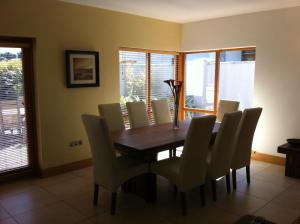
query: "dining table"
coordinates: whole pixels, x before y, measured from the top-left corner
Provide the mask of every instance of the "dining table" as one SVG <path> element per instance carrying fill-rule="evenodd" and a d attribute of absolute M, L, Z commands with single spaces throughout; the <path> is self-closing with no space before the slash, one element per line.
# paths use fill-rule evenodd
<path fill-rule="evenodd" d="M 153 163 L 157 161 L 157 154 L 163 151 L 183 146 L 185 141 L 191 120 L 187 119 L 179 122 L 179 129 L 173 129 L 173 123 L 168 123 L 160 125 L 154 125 L 138 128 L 120 130 L 112 133 L 112 137 L 115 147 L 121 154 L 132 157 L 141 161 L 149 163 Z M 157 178 L 155 174 L 151 173 L 147 173 L 139 176 L 128 181 L 122 187 L 124 191 L 134 193 L 142 197 L 148 202 L 152 202 L 156 201 L 156 186 Z M 216 135 L 220 127 L 220 123 L 215 123 L 210 144 L 213 144 Z"/>

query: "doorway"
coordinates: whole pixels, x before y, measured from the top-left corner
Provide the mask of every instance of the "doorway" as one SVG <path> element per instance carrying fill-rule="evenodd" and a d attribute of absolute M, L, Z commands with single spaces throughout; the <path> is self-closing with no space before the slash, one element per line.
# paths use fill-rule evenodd
<path fill-rule="evenodd" d="M 37 166 L 37 162 L 35 124 L 34 89 L 33 62 L 33 40 L 30 38 L 18 38 L 0 37 L 0 175 L 12 174 L 16 175 L 23 173 L 33 172 Z"/>

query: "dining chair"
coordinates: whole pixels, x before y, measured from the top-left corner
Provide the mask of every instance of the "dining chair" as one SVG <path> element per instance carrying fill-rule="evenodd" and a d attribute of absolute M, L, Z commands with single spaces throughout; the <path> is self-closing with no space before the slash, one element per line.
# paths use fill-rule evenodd
<path fill-rule="evenodd" d="M 236 190 L 236 170 L 241 168 L 246 167 L 247 184 L 250 184 L 250 168 L 251 154 L 253 138 L 259 118 L 262 112 L 262 108 L 258 107 L 258 108 L 245 109 L 238 127 L 234 147 L 234 151 L 232 160 L 231 164 L 233 189 Z"/>
<path fill-rule="evenodd" d="M 207 161 L 207 178 L 211 181 L 212 189 L 213 200 L 216 201 L 217 196 L 216 195 L 217 179 L 226 176 L 226 180 L 227 192 L 229 193 L 231 192 L 230 179 L 230 170 L 231 162 L 233 154 L 233 145 L 238 125 L 242 115 L 242 111 L 236 111 L 238 112 L 225 113 L 214 143 L 211 147 L 208 154 Z"/>
<path fill-rule="evenodd" d="M 117 158 L 114 152 L 113 143 L 109 132 L 108 127 L 104 118 L 100 116 L 91 115 L 83 114 L 82 118 L 88 138 L 92 155 L 93 162 L 94 180 L 94 195 L 93 204 L 97 206 L 98 200 L 99 186 L 104 188 L 111 192 L 111 207 L 110 211 L 111 215 L 115 214 L 117 191 L 118 187 L 123 183 L 129 179 L 144 173 L 148 173 L 148 164 L 137 161 L 127 156 L 122 156 Z"/>
<path fill-rule="evenodd" d="M 158 100 L 152 100 L 151 103 L 152 108 L 152 112 L 154 119 L 156 125 L 166 124 L 167 123 L 171 123 L 172 121 L 169 105 L 167 101 L 167 99 L 162 99 Z M 176 148 L 172 149 L 169 149 L 169 157 L 177 156 L 176 155 Z"/>
<path fill-rule="evenodd" d="M 153 100 L 151 101 L 152 111 L 155 123 L 155 124 L 159 125 L 167 123 L 171 123 L 172 122 L 169 105 L 168 104 L 167 99 L 161 99 L 159 100 Z"/>
<path fill-rule="evenodd" d="M 128 113 L 129 121 L 131 129 L 132 128 L 138 128 L 142 127 L 149 126 L 149 122 L 147 114 L 146 107 L 145 103 L 142 101 L 138 101 L 140 102 L 127 102 L 126 105 Z"/>
<path fill-rule="evenodd" d="M 99 104 L 98 106 L 99 114 L 104 117 L 107 123 L 108 127 L 111 133 L 112 132 L 117 131 L 125 129 L 125 127 L 122 115 L 121 108 L 119 103 L 111 103 L 109 104 Z"/>
<path fill-rule="evenodd" d="M 220 100 L 219 103 L 217 113 L 217 122 L 221 122 L 225 113 L 228 113 L 237 111 L 239 107 L 240 102 L 236 101 L 226 100 Z"/>
<path fill-rule="evenodd" d="M 150 170 L 155 173 L 168 179 L 175 184 L 180 192 L 182 211 L 182 215 L 186 215 L 186 192 L 196 187 L 200 186 L 201 199 L 203 207 L 205 204 L 205 197 L 204 186 L 206 174 L 206 160 L 208 149 L 209 143 L 211 139 L 212 133 L 216 118 L 213 114 L 205 117 L 193 118 L 191 121 L 184 145 L 183 151 L 181 157 L 175 157 L 160 161 L 156 163 L 152 164 Z"/>

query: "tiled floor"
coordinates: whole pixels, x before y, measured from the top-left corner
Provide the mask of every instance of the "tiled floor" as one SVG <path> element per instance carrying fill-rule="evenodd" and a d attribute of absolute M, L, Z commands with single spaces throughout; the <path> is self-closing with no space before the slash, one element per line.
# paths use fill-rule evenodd
<path fill-rule="evenodd" d="M 119 191 L 117 201 L 117 213 L 113 217 L 109 215 L 109 193 L 101 188 L 100 203 L 97 207 L 92 206 L 92 168 L 87 168 L 71 172 L 50 178 L 25 180 L 14 182 L 0 186 L 0 224 L 7 224 L 49 224 L 58 224 L 81 223 L 88 224 L 95 223 L 114 224 L 119 223 L 142 224 L 155 223 L 159 224 L 200 223 L 232 223 L 244 214 L 252 214 L 264 217 L 276 223 L 290 223 L 300 215 L 300 180 L 284 177 L 284 167 L 256 161 L 252 161 L 251 170 L 251 185 L 247 185 L 245 179 L 245 170 L 238 171 L 238 181 L 237 190 L 229 195 L 226 192 L 224 180 L 218 181 L 218 202 L 211 202 L 210 184 L 207 184 L 207 207 L 201 208 L 199 188 L 190 192 L 188 196 L 188 214 L 185 218 L 180 215 L 179 197 L 174 195 L 172 186 L 166 179 L 158 178 L 158 199 L 156 203 L 150 205 L 137 196 Z"/>

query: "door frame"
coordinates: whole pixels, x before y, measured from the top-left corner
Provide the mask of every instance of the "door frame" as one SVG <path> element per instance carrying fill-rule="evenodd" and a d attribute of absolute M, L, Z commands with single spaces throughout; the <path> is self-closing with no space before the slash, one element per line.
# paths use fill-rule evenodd
<path fill-rule="evenodd" d="M 34 53 L 35 39 L 27 37 L 18 37 L 0 36 L 0 47 L 17 47 L 22 48 L 22 59 L 24 87 L 24 99 L 26 122 L 27 133 L 27 137 L 28 155 L 29 163 L 28 167 L 16 169 L 6 172 L 0 173 L 0 182 L 1 182 L 26 176 L 39 175 L 40 169 L 38 159 L 37 131 L 36 112 L 35 96 L 34 67 Z"/>

